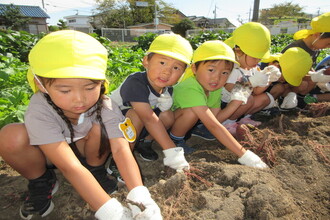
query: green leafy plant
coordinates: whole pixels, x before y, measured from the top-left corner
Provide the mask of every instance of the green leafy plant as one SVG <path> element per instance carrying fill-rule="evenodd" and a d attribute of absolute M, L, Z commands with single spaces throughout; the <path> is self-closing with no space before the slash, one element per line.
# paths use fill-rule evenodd
<path fill-rule="evenodd" d="M 207 31 L 202 31 L 197 35 L 188 37 L 187 39 L 188 39 L 194 50 L 195 49 L 198 47 L 198 46 L 206 41 L 211 40 L 219 40 L 223 41 L 230 37 L 233 34 L 225 32 L 221 30 L 217 32 Z"/>
<path fill-rule="evenodd" d="M 138 37 L 134 38 L 134 40 L 136 40 L 138 44 L 133 46 L 132 49 L 134 50 L 138 50 L 140 48 L 145 51 L 147 51 L 149 47 L 152 42 L 158 35 L 154 33 L 150 32 L 148 33 L 147 33 Z"/>

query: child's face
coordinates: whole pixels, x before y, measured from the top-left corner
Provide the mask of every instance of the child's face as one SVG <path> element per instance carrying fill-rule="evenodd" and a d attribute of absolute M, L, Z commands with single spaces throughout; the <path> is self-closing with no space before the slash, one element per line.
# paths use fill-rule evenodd
<path fill-rule="evenodd" d="M 240 56 L 238 56 L 238 62 L 240 63 L 240 67 L 244 69 L 251 69 L 257 66 L 257 65 L 260 61 L 262 59 L 255 58 L 247 55 L 247 54 L 243 54 Z"/>
<path fill-rule="evenodd" d="M 63 110 L 64 114 L 69 118 L 76 119 L 80 114 L 85 112 L 93 106 L 98 100 L 100 95 L 101 85 L 101 81 L 93 81 L 89 79 L 69 78 L 65 79 L 57 78 L 51 84 L 45 83 L 44 84 L 49 96 L 56 105 Z M 39 87 L 42 92 L 44 89 Z"/>
<path fill-rule="evenodd" d="M 320 36 L 318 36 L 315 40 L 312 45 L 314 50 L 318 50 L 323 49 L 330 48 L 330 38 L 320 38 Z"/>
<path fill-rule="evenodd" d="M 161 93 L 163 88 L 165 87 L 174 85 L 179 79 L 185 70 L 186 68 L 186 64 L 180 61 L 170 57 L 164 55 L 158 54 L 155 53 L 149 60 L 147 56 L 145 56 L 143 60 L 143 64 L 147 71 L 148 80 L 151 85 L 157 92 Z"/>
<path fill-rule="evenodd" d="M 197 80 L 203 88 L 205 92 L 212 91 L 219 89 L 224 86 L 226 82 L 233 67 L 233 63 L 229 61 L 223 60 L 219 60 L 215 61 L 212 61 L 202 62 L 198 65 L 197 69 L 195 64 L 192 65 L 192 69 L 195 75 Z"/>

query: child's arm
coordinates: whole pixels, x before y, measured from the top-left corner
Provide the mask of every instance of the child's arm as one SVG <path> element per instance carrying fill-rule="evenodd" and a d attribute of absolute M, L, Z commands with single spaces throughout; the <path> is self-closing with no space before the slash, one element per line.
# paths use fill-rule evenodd
<path fill-rule="evenodd" d="M 120 172 L 120 173 L 123 178 L 128 189 L 129 190 L 130 190 L 138 186 L 142 186 L 143 185 L 139 168 L 134 157 L 127 141 L 123 138 L 111 138 L 110 141 L 111 150 L 113 157 Z"/>
<path fill-rule="evenodd" d="M 256 155 L 253 152 L 245 150 L 227 130 L 220 123 L 213 114 L 210 109 L 206 106 L 199 106 L 195 107 L 192 107 L 192 111 L 194 112 L 207 128 L 224 146 L 230 150 L 240 158 L 238 160 L 241 164 L 253 167 L 262 168 L 267 168 L 268 166 Z"/>
<path fill-rule="evenodd" d="M 145 211 L 140 209 L 136 206 L 130 203 L 128 203 L 132 211 L 133 217 L 139 216 L 140 218 L 147 219 L 162 219 L 160 210 L 158 206 L 152 198 L 147 188 L 143 186 L 143 185 L 139 168 L 129 146 L 128 142 L 123 138 L 110 138 L 111 150 L 114 158 L 121 175 L 124 179 L 125 183 L 127 187 L 130 192 L 127 196 L 127 199 L 140 204 L 144 205 Z"/>
<path fill-rule="evenodd" d="M 192 110 L 198 117 L 212 134 L 226 147 L 239 157 L 241 157 L 246 151 L 236 140 L 227 130 L 224 126 L 222 126 L 215 116 L 207 106 L 198 106 L 196 107 L 192 107 Z"/>
<path fill-rule="evenodd" d="M 64 176 L 72 185 L 83 199 L 90 205 L 93 210 L 96 210 L 95 217 L 100 220 L 115 219 L 132 219 L 132 212 L 128 209 L 121 205 L 115 198 L 111 198 L 103 189 L 99 184 L 92 174 L 82 165 L 73 152 L 70 147 L 66 142 L 59 142 L 50 144 L 40 145 L 40 149 L 61 172 Z"/>
<path fill-rule="evenodd" d="M 165 156 L 163 161 L 165 166 L 169 166 L 179 172 L 185 169 L 189 169 L 189 165 L 184 156 L 183 148 L 176 146 L 169 136 L 163 124 L 156 114 L 152 110 L 149 103 L 135 102 L 131 102 L 131 106 L 132 105 L 135 112 L 142 122 L 149 133 L 158 143 L 162 148 Z"/>
<path fill-rule="evenodd" d="M 253 88 L 253 95 L 259 95 L 263 93 L 267 90 L 268 86 L 264 87 L 257 87 Z"/>
<path fill-rule="evenodd" d="M 238 100 L 233 100 L 229 102 L 225 108 L 221 109 L 210 109 L 216 117 L 217 120 L 221 123 L 228 119 L 242 104 L 242 101 Z"/>
<path fill-rule="evenodd" d="M 163 124 L 158 117 L 153 111 L 151 108 L 149 103 L 135 102 L 131 102 L 131 104 L 134 110 L 141 120 L 149 133 L 158 143 L 164 150 L 176 147 L 174 143 L 170 138 Z"/>
<path fill-rule="evenodd" d="M 40 144 L 40 148 L 46 156 L 61 172 L 64 176 L 72 185 L 84 200 L 90 205 L 92 209 L 97 210 L 111 198 L 103 189 L 99 184 L 90 171 L 83 166 L 77 158 L 70 147 L 66 142 L 57 142 L 49 144 L 41 145 Z"/>

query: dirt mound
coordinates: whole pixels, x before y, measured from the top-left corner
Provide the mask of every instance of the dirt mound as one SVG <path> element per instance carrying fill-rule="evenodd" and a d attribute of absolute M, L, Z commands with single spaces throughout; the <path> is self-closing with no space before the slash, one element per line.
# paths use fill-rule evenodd
<path fill-rule="evenodd" d="M 176 173 L 172 170 L 163 166 L 162 159 L 152 162 L 145 162 L 136 156 L 142 172 L 145 185 L 149 188 L 152 195 L 161 208 L 164 219 L 266 219 L 330 219 L 330 213 L 330 126 L 330 115 L 313 118 L 306 114 L 297 113 L 295 114 L 278 116 L 273 119 L 259 117 L 263 124 L 258 128 L 249 128 L 250 137 L 242 140 L 243 145 L 260 155 L 272 168 L 261 170 L 239 165 L 235 156 L 216 141 L 204 141 L 195 137 L 189 138 L 188 143 L 198 150 L 186 157 L 192 167 L 190 171 L 185 173 Z M 1 219 L 19 219 L 18 209 L 25 196 L 26 180 L 20 176 L 1 160 L 0 163 L 0 205 Z M 55 209 L 46 219 L 94 219 L 93 214 L 85 203 L 57 170 L 60 183 L 60 189 L 54 197 Z M 123 202 L 127 193 L 125 187 L 121 187 L 118 193 L 112 195 Z M 159 146 L 155 145 L 154 148 L 162 155 Z"/>

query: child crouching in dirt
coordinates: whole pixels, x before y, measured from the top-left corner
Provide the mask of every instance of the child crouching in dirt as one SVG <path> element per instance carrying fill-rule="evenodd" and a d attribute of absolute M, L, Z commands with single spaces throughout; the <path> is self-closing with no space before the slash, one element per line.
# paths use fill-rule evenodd
<path fill-rule="evenodd" d="M 193 51 L 189 42 L 178 34 L 163 34 L 156 37 L 148 49 L 147 54 L 143 59 L 143 65 L 147 71 L 134 73 L 128 76 L 120 86 L 116 90 L 111 93 L 111 99 L 118 104 L 123 114 L 130 118 L 137 131 L 138 136 L 136 149 L 144 160 L 153 161 L 158 159 L 158 155 L 152 148 L 152 141 L 156 140 L 161 147 L 165 156 L 164 161 L 164 165 L 172 168 L 178 171 L 189 168 L 189 165 L 184 156 L 189 149 L 184 149 L 170 138 L 167 131 L 172 125 L 174 121 L 174 115 L 171 110 L 173 85 L 175 85 L 184 72 L 186 68 L 190 64 Z M 116 166 L 110 166 L 111 171 L 115 170 Z"/>
<path fill-rule="evenodd" d="M 29 53 L 29 62 L 28 81 L 34 92 L 25 115 L 25 124 L 11 124 L 3 127 L 0 133 L 0 155 L 7 163 L 28 180 L 28 188 L 29 194 L 19 211 L 21 219 L 31 219 L 34 215 L 47 216 L 53 209 L 52 195 L 57 191 L 59 185 L 54 170 L 50 168 L 54 166 L 58 169 L 93 210 L 96 210 L 95 217 L 102 220 L 113 219 L 131 219 L 138 216 L 144 219 L 162 219 L 159 207 L 151 197 L 147 188 L 143 186 L 138 166 L 132 154 L 126 137 L 125 128 L 120 130 L 119 126 L 126 122 L 118 107 L 109 98 L 104 95 L 108 86 L 105 74 L 107 65 L 107 51 L 97 40 L 86 34 L 76 31 L 67 30 L 50 33 L 38 42 Z M 145 210 L 140 210 L 135 204 L 129 204 L 130 209 L 125 208 L 114 198 L 108 195 L 117 189 L 117 182 L 108 178 L 104 164 L 111 151 L 129 190 L 127 200 L 145 205 Z M 129 128 L 134 131 L 134 127 Z"/>
<path fill-rule="evenodd" d="M 220 41 L 207 41 L 197 48 L 193 55 L 193 62 L 190 69 L 189 67 L 185 74 L 185 79 L 174 86 L 174 100 L 172 109 L 174 110 L 175 120 L 170 133 L 171 138 L 184 145 L 186 145 L 184 138 L 187 132 L 200 120 L 213 135 L 226 147 L 239 157 L 238 162 L 244 165 L 260 168 L 266 168 L 268 167 L 257 155 L 250 151 L 243 148 L 218 120 L 223 112 L 220 108 L 221 96 L 221 90 L 226 82 L 231 71 L 232 71 L 234 63 L 238 64 L 235 59 L 235 55 L 232 49 L 224 43 Z M 242 90 L 232 94 L 233 102 L 238 106 L 247 101 L 247 97 Z"/>
<path fill-rule="evenodd" d="M 311 29 L 306 29 L 300 30 L 295 33 L 293 37 L 296 40 L 290 44 L 283 49 L 282 52 L 283 53 L 290 48 L 295 47 L 301 48 L 307 52 L 311 57 L 313 62 L 313 67 L 315 67 L 317 62 L 317 58 L 320 54 L 320 50 L 325 49 L 330 47 L 330 11 L 313 18 L 310 24 Z M 310 71 L 309 74 L 305 75 L 302 81 L 299 85 L 296 85 L 293 92 L 295 92 L 298 99 L 298 108 L 304 108 L 307 103 L 311 103 L 321 101 L 330 101 L 330 96 L 322 94 L 319 89 L 314 90 L 317 87 L 323 87 L 330 81 L 328 76 L 323 75 L 324 70 L 321 69 L 315 72 L 314 70 Z M 322 90 L 329 90 L 326 88 Z"/>

